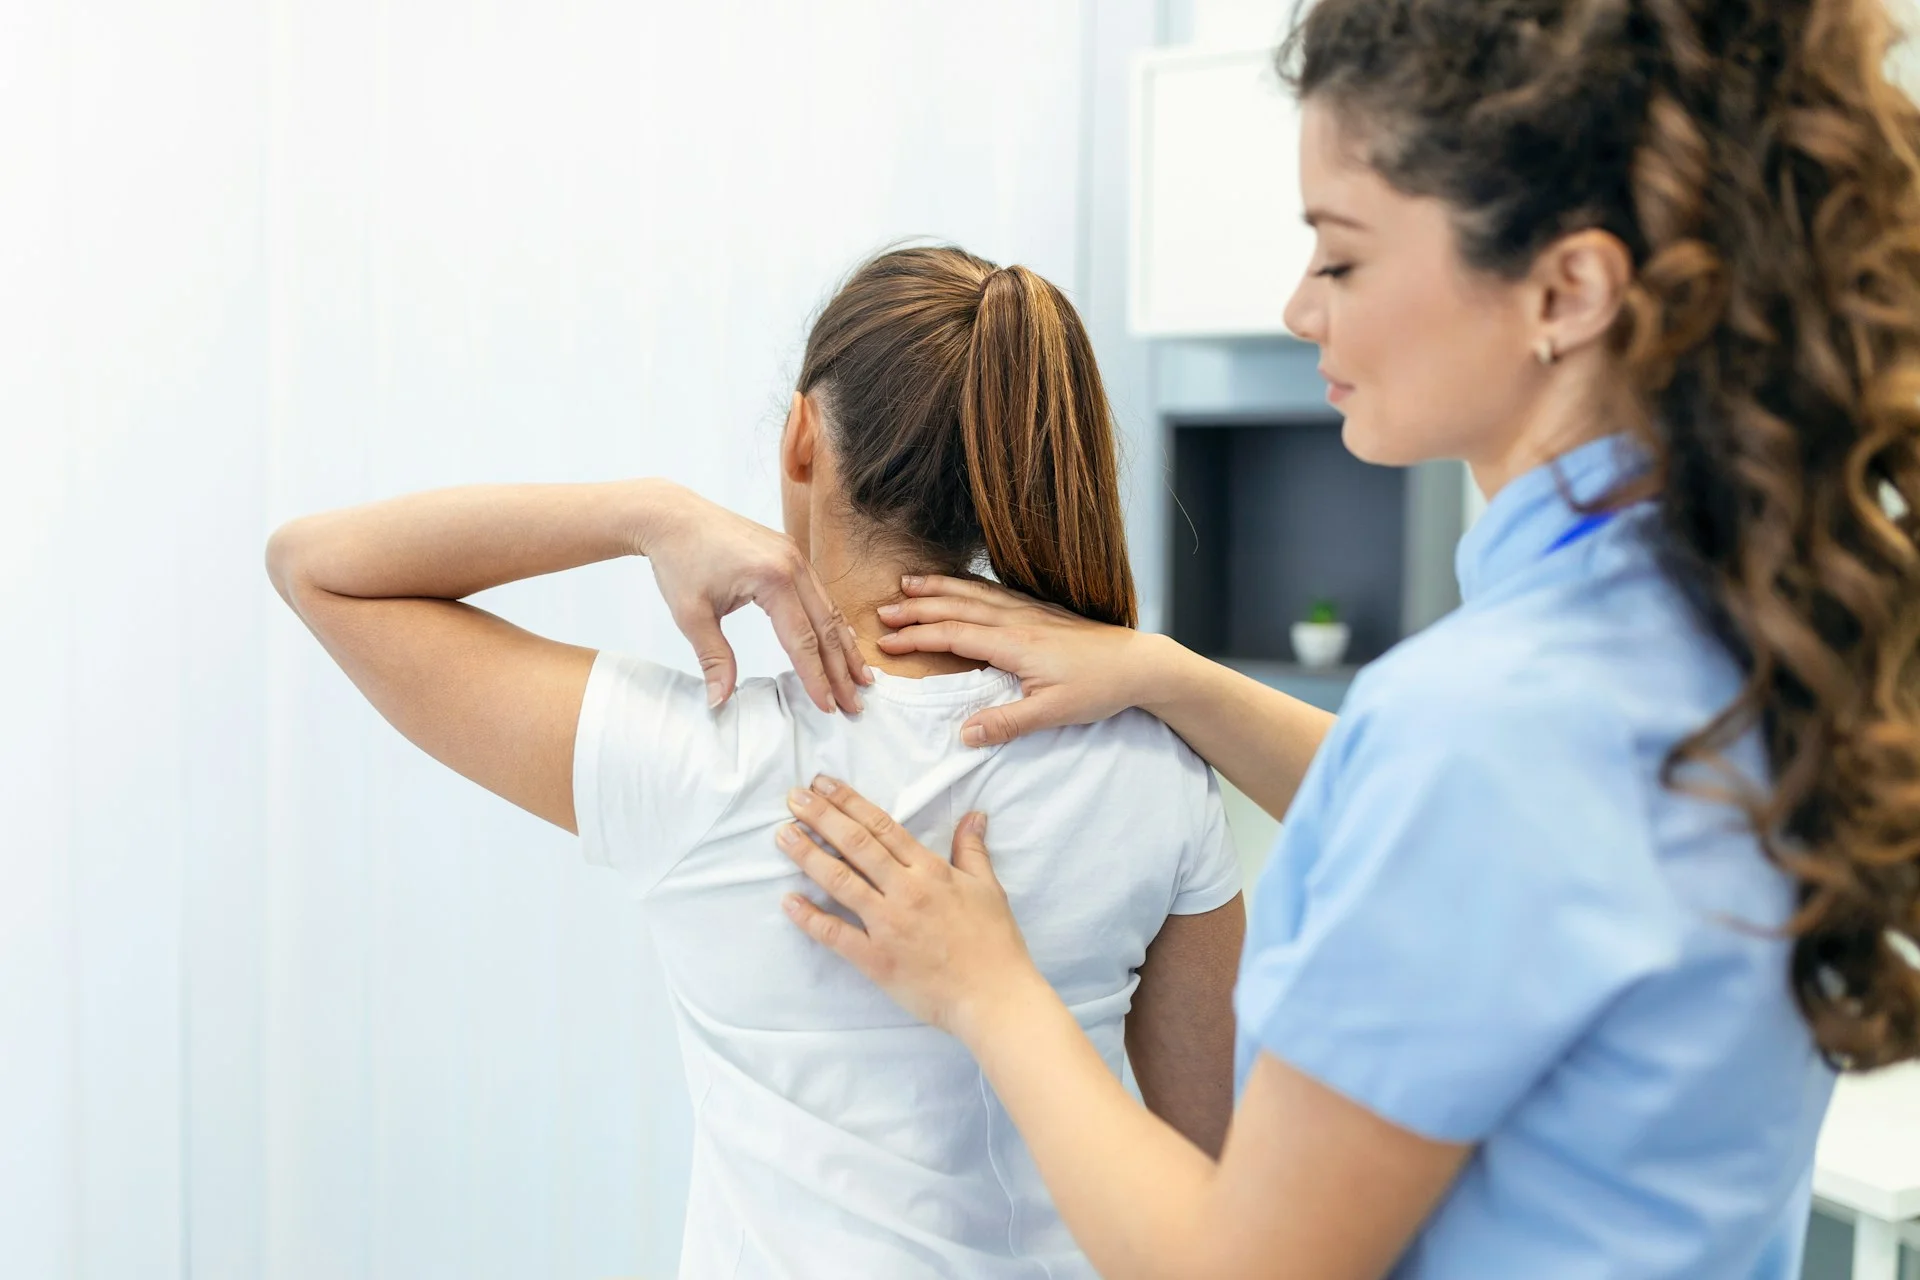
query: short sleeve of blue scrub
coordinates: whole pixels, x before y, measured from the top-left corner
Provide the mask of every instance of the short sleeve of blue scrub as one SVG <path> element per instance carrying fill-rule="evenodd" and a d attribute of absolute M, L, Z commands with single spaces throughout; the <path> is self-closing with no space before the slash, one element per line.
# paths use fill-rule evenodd
<path fill-rule="evenodd" d="M 1622 856 L 1647 840 L 1634 805 L 1631 759 L 1622 730 L 1600 715 L 1568 715 L 1564 699 L 1532 705 L 1518 694 L 1491 707 L 1471 685 L 1457 693 L 1404 689 L 1392 702 L 1352 713 L 1324 749 L 1325 774 L 1306 783 L 1317 802 L 1291 817 L 1277 857 L 1286 873 L 1263 878 L 1257 908 L 1261 948 L 1247 958 L 1236 1000 L 1247 1051 L 1271 1045 L 1292 1064 L 1406 1129 L 1442 1140 L 1481 1140 L 1623 988 L 1672 960 L 1678 943 L 1672 910 L 1644 857 Z"/>
<path fill-rule="evenodd" d="M 1254 892 L 1236 1002 L 1241 1090 L 1265 1053 L 1406 1130 L 1476 1149 L 1395 1275 L 1786 1279 L 1796 1273 L 1808 1205 L 1812 1148 L 1832 1083 L 1789 993 L 1787 943 L 1774 930 L 1793 910 L 1793 885 L 1767 861 L 1735 811 L 1664 785 L 1661 768 L 1671 744 L 1709 721 L 1739 689 L 1740 672 L 1703 634 L 1658 567 L 1644 510 L 1595 522 L 1568 504 L 1606 491 L 1634 458 L 1619 440 L 1596 442 L 1504 488 L 1459 548 L 1463 607 L 1363 671 L 1302 785 Z M 1763 778 L 1765 758 L 1753 734 L 1727 754 L 1747 778 Z"/>

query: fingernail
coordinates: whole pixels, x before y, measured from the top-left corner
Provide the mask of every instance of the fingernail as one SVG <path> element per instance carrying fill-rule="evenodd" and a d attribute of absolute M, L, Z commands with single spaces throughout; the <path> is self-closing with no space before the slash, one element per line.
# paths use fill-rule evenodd
<path fill-rule="evenodd" d="M 812 792 L 799 788 L 795 788 L 789 791 L 788 802 L 791 808 L 800 809 L 806 809 L 816 802 L 816 798 Z"/>
<path fill-rule="evenodd" d="M 981 837 L 985 836 L 987 821 L 985 813 L 975 811 L 968 814 L 963 821 L 971 833 Z"/>
<path fill-rule="evenodd" d="M 800 838 L 799 828 L 793 824 L 787 824 L 779 828 L 776 833 L 776 842 L 785 847 L 791 847 L 797 844 Z"/>
<path fill-rule="evenodd" d="M 724 702 L 724 687 L 719 681 L 708 681 L 707 686 L 709 697 L 709 709 L 717 709 Z"/>
<path fill-rule="evenodd" d="M 783 910 L 791 917 L 798 917 L 802 909 L 802 900 L 798 895 L 788 894 L 783 897 L 782 904 Z"/>
<path fill-rule="evenodd" d="M 968 725 L 963 730 L 962 734 L 963 742 L 970 746 L 980 746 L 985 744 L 986 733 L 983 727 L 978 725 Z"/>
<path fill-rule="evenodd" d="M 920 587 L 924 584 L 924 579 L 920 576 L 903 576 L 902 583 L 904 588 L 910 590 L 916 589 Z"/>
<path fill-rule="evenodd" d="M 839 788 L 839 784 L 827 775 L 821 774 L 813 779 L 812 788 L 820 794 L 830 796 L 836 793 Z"/>
<path fill-rule="evenodd" d="M 902 606 L 896 603 L 891 603 L 880 606 L 877 611 L 881 617 L 889 618 L 897 616 L 902 612 Z"/>

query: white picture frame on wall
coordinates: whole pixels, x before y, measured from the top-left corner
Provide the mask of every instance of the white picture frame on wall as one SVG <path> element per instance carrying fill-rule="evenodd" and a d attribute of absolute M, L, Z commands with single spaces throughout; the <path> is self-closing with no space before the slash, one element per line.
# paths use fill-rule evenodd
<path fill-rule="evenodd" d="M 1241 48 L 1181 48 L 1149 52 L 1135 61 L 1132 103 L 1132 199 L 1129 265 L 1129 317 L 1131 332 L 1140 337 L 1287 337 L 1284 308 L 1313 254 L 1313 233 L 1305 226 L 1299 187 L 1299 111 L 1274 68 L 1274 47 L 1268 44 Z"/>

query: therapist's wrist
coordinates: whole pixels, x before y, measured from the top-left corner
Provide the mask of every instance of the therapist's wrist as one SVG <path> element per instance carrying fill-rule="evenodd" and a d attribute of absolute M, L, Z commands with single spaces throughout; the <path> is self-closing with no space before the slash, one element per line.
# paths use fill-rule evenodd
<path fill-rule="evenodd" d="M 960 1040 L 974 1057 L 983 1062 L 1000 1047 L 1023 1036 L 1036 1019 L 1044 1017 L 1050 1006 L 1062 1006 L 1062 1001 L 1038 970 L 1029 966 L 1010 973 L 957 1002 L 948 1021 L 948 1030 Z"/>
<path fill-rule="evenodd" d="M 1143 632 L 1136 635 L 1136 649 L 1129 664 L 1130 687 L 1128 691 L 1130 704 L 1163 720 L 1168 719 L 1168 713 L 1182 701 L 1189 689 L 1196 665 L 1204 665 L 1207 661 L 1167 635 Z"/>

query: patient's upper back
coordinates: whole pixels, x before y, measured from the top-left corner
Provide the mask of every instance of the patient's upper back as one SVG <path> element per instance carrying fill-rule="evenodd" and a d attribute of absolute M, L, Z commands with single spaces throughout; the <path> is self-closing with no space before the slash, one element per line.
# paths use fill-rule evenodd
<path fill-rule="evenodd" d="M 992 669 L 914 680 L 878 673 L 859 718 L 822 714 L 792 676 L 747 681 L 719 712 L 709 711 L 699 679 L 633 658 L 602 654 L 590 679 L 576 746 L 576 810 L 588 858 L 625 871 L 644 899 L 670 984 L 696 1015 L 766 1031 L 910 1029 L 914 1022 L 838 957 L 808 940 L 781 912 L 781 896 L 794 890 L 825 900 L 773 843 L 775 829 L 791 820 L 785 794 L 823 772 L 841 779 L 890 813 L 929 849 L 948 857 L 956 823 L 971 809 L 988 813 L 990 854 L 1040 969 L 1089 1025 L 1118 1019 L 1132 991 L 1132 973 L 1168 914 L 1210 911 L 1238 893 L 1239 875 L 1211 772 L 1169 729 L 1145 713 L 1128 712 L 1100 724 L 1045 731 L 996 748 L 970 748 L 959 742 L 960 725 L 977 710 L 1019 698 L 1017 678 Z"/>

